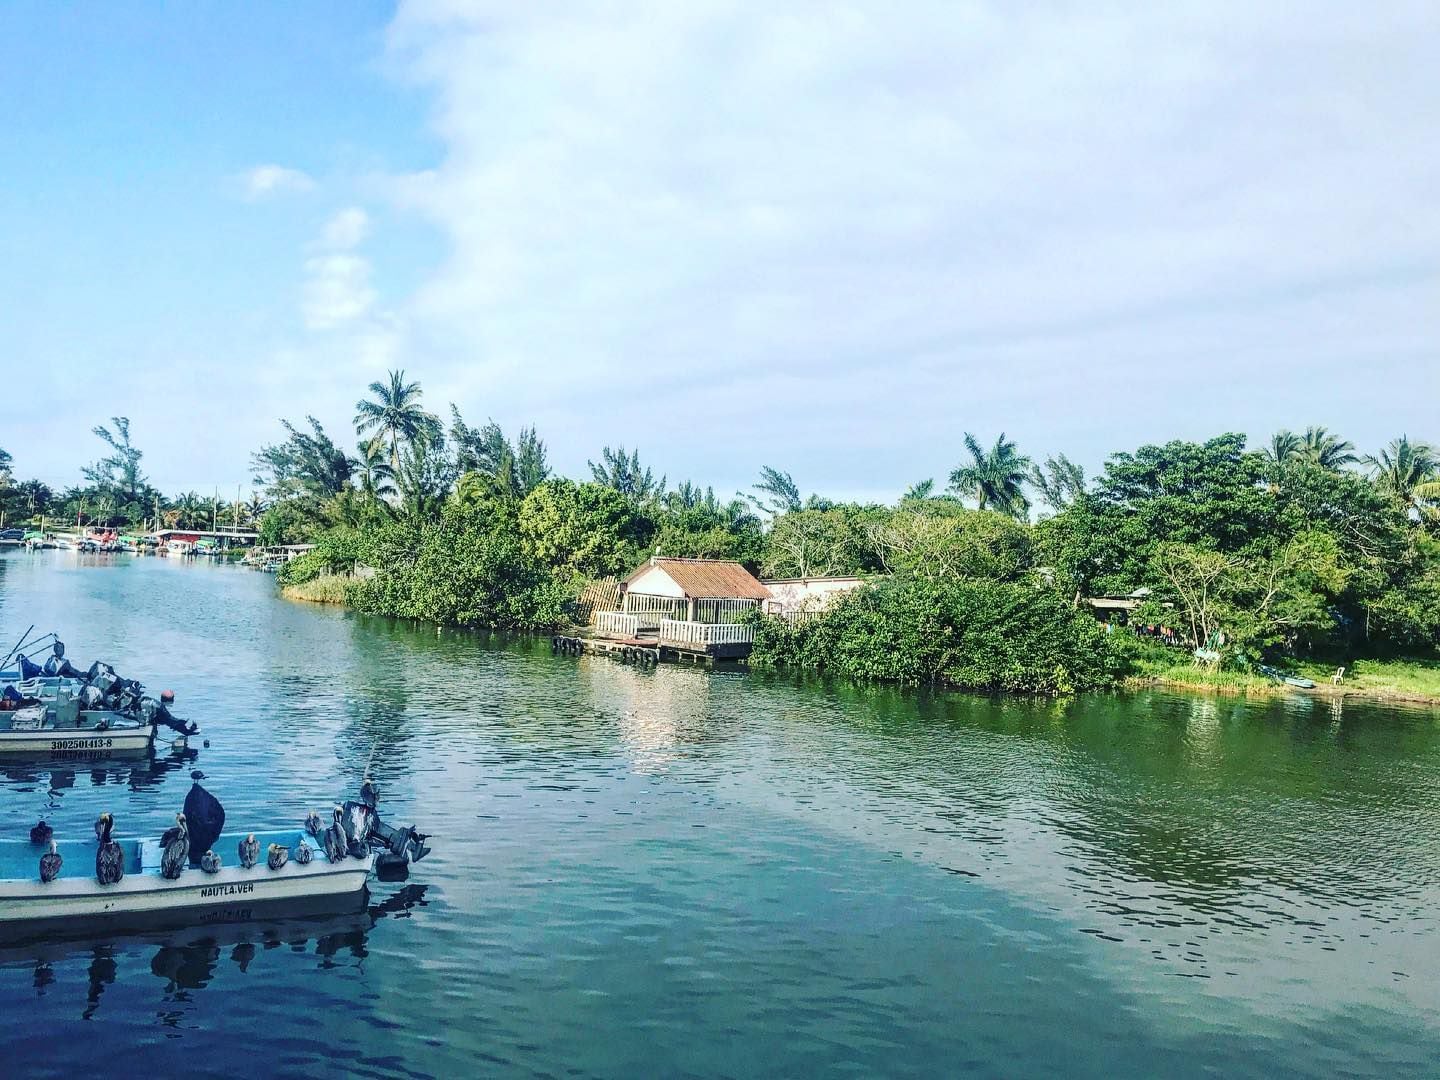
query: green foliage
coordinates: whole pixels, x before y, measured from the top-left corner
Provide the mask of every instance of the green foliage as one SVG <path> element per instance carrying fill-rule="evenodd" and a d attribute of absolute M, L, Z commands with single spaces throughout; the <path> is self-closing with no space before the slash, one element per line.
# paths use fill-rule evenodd
<path fill-rule="evenodd" d="M 659 498 L 666 490 L 666 479 L 663 475 L 657 480 L 648 467 L 643 467 L 636 449 L 627 456 L 623 444 L 614 451 L 608 446 L 603 448 L 601 462 L 588 461 L 594 481 L 617 491 L 633 505 L 640 506 Z"/>
<path fill-rule="evenodd" d="M 1030 479 L 1032 464 L 1029 458 L 1019 453 L 1013 440 L 1007 440 L 1002 431 L 991 450 L 984 450 L 972 433 L 966 432 L 963 440 L 972 460 L 952 471 L 949 478 L 951 490 L 960 496 L 974 498 L 979 509 L 996 511 L 1020 519 L 1027 517 L 1030 505 L 1023 488 Z"/>
<path fill-rule="evenodd" d="M 884 508 L 843 505 L 825 509 L 804 509 L 783 514 L 775 520 L 767 537 L 762 569 L 763 576 L 785 578 L 845 575 L 874 572 L 881 568 L 879 556 L 871 537 L 871 527 L 885 520 L 890 512 Z"/>
<path fill-rule="evenodd" d="M 518 533 L 529 556 L 545 567 L 587 579 L 621 574 L 640 561 L 643 526 L 629 501 L 615 489 L 595 483 L 579 483 L 562 479 L 549 479 L 538 486 L 520 503 L 517 520 Z"/>
<path fill-rule="evenodd" d="M 833 672 L 855 678 L 952 686 L 980 690 L 1064 694 L 1113 686 L 1124 673 L 1124 660 L 1103 628 L 1087 614 L 1076 611 L 1053 592 L 1024 585 L 961 579 L 933 580 L 899 577 L 849 593 L 822 615 L 793 626 L 771 616 L 757 616 L 757 640 L 752 662 L 757 665 Z"/>
<path fill-rule="evenodd" d="M 349 574 L 360 559 L 363 543 L 361 535 L 353 529 L 341 527 L 329 530 L 316 537 L 314 549 L 282 565 L 277 576 L 281 585 L 298 585 L 324 575 Z"/>
<path fill-rule="evenodd" d="M 401 448 L 419 441 L 434 442 L 441 434 L 440 423 L 436 417 L 424 410 L 420 403 L 424 394 L 418 382 L 405 383 L 403 369 L 389 372 L 388 382 L 375 381 L 368 386 L 373 399 L 362 399 L 357 402 L 354 422 L 357 434 L 375 446 L 388 446 L 391 468 L 397 472 L 401 469 Z"/>
<path fill-rule="evenodd" d="M 912 503 L 870 524 L 869 537 L 885 570 L 926 578 L 971 577 L 1002 581 L 1017 581 L 1034 567 L 1031 530 L 1012 518 L 995 512 L 969 510 L 957 503 L 936 500 L 924 503 Z"/>
<path fill-rule="evenodd" d="M 465 513 L 446 513 L 438 523 L 428 524 L 417 531 L 394 528 L 384 531 L 371 548 L 379 573 L 352 588 L 349 601 L 360 611 L 460 626 L 533 631 L 552 629 L 563 624 L 570 591 L 527 554 L 520 539 L 510 530 L 492 530 Z"/>

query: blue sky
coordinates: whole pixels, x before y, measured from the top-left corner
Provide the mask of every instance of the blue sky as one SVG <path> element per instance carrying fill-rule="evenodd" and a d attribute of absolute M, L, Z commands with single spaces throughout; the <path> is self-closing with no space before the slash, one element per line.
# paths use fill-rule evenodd
<path fill-rule="evenodd" d="M 127 414 L 153 481 L 168 491 L 249 488 L 249 452 L 310 412 L 348 441 L 354 400 L 392 365 L 423 381 L 431 408 L 540 428 L 559 470 L 577 476 L 604 443 L 635 445 L 657 470 L 735 491 L 769 463 L 792 471 L 804 490 L 883 499 L 957 464 L 965 429 L 988 441 L 1004 429 L 1034 456 L 1063 451 L 1094 469 L 1108 452 L 1159 439 L 1326 424 L 1369 450 L 1403 432 L 1440 442 L 1440 137 L 1440 8 L 1429 2 L 1378 5 L 1180 3 L 1150 8 L 938 2 L 882 3 L 493 4 L 424 0 L 410 4 L 6 4 L 0 11 L 0 437 L 21 475 L 69 485 L 101 448 L 88 429 Z"/>

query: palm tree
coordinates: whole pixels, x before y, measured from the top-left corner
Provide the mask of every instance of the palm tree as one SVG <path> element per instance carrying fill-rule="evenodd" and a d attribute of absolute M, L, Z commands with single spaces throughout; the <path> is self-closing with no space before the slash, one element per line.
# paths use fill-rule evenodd
<path fill-rule="evenodd" d="M 1298 458 L 1301 454 L 1304 443 L 1301 437 L 1285 428 L 1274 434 L 1264 452 L 1269 459 L 1276 464 L 1286 464 Z"/>
<path fill-rule="evenodd" d="M 398 472 L 400 468 L 400 445 L 413 443 L 423 435 L 428 438 L 438 435 L 441 430 L 439 420 L 420 406 L 422 391 L 419 382 L 405 383 L 403 369 L 389 372 L 389 384 L 374 381 L 368 387 L 375 400 L 363 399 L 357 402 L 357 412 L 354 421 L 358 436 L 370 435 L 370 441 L 389 445 L 391 470 Z"/>
<path fill-rule="evenodd" d="M 1324 426 L 1309 426 L 1300 441 L 1298 456 L 1310 464 L 1329 470 L 1337 470 L 1360 461 L 1353 444 L 1331 433 Z"/>
<path fill-rule="evenodd" d="M 1014 442 L 1007 439 L 1002 431 L 991 450 L 985 451 L 971 433 L 965 432 L 964 442 L 972 457 L 972 462 L 956 468 L 949 476 L 950 488 L 958 495 L 975 497 L 980 510 L 990 509 L 1022 520 L 1026 517 L 1030 504 L 1024 493 L 1024 486 L 1029 479 L 1030 459 L 1018 453 Z"/>
<path fill-rule="evenodd" d="M 1371 478 L 1378 488 L 1394 497 L 1408 508 L 1417 507 L 1419 502 L 1440 498 L 1440 456 L 1434 448 L 1422 442 L 1413 442 L 1403 435 L 1375 456 L 1367 455 L 1361 460 L 1371 469 Z"/>
<path fill-rule="evenodd" d="M 385 458 L 381 447 L 376 440 L 361 440 L 357 445 L 356 471 L 359 477 L 362 492 L 371 498 L 379 498 L 392 494 L 396 491 L 394 482 L 395 473 Z"/>

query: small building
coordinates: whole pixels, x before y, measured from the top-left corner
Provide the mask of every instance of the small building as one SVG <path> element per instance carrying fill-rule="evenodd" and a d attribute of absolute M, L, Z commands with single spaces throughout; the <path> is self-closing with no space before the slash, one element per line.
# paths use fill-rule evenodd
<path fill-rule="evenodd" d="M 771 596 L 764 607 L 768 615 L 789 616 L 798 613 L 814 613 L 826 610 L 836 599 L 864 584 L 863 578 L 837 576 L 787 579 L 766 579 L 762 583 Z"/>
<path fill-rule="evenodd" d="M 708 559 L 667 558 L 656 556 L 635 570 L 621 585 L 621 611 L 639 617 L 641 625 L 658 625 L 661 619 L 711 624 L 734 623 L 746 612 L 764 604 L 771 596 L 769 590 L 738 562 Z"/>

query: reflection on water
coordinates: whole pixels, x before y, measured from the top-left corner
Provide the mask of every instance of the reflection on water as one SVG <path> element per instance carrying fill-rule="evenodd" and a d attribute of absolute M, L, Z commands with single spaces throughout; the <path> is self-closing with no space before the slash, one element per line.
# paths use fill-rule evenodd
<path fill-rule="evenodd" d="M 811 1075 L 843 1071 L 876 1075 L 1429 1075 L 1440 1046 L 1440 991 L 1429 973 L 1440 959 L 1440 715 L 1296 696 L 1270 702 L 1151 693 L 1040 701 L 907 692 L 809 680 L 628 667 L 593 657 L 552 657 L 548 647 L 281 602 L 270 579 L 230 568 L 123 559 L 104 567 L 26 554 L 0 557 L 0 632 L 35 622 L 62 630 L 74 656 L 104 658 L 153 685 L 172 685 L 213 745 L 139 761 L 0 765 L 0 832 L 19 836 L 42 814 L 64 836 L 87 832 L 100 809 L 114 811 L 120 833 L 160 834 L 201 766 L 234 826 L 294 823 L 374 775 L 386 816 L 435 833 L 435 851 L 403 888 L 381 882 L 363 914 L 37 944 L 0 955 L 0 1009 L 55 1035 L 43 1056 L 12 1035 L 6 1050 L 33 1072 L 88 1068 L 96 1027 L 162 1069 L 226 1061 L 228 1030 L 264 1035 L 268 1070 L 293 1074 Z M 317 1041 L 317 1024 L 339 1015 L 345 1038 Z"/>

